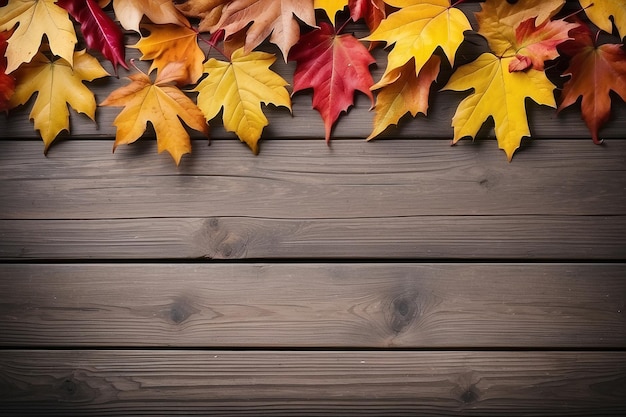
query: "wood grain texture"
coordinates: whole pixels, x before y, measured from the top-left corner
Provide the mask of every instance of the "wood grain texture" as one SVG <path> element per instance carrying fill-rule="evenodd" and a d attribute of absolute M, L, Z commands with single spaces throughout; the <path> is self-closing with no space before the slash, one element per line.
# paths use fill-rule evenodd
<path fill-rule="evenodd" d="M 4 294 L 0 307 L 0 346 L 68 346 L 273 347 L 291 347 L 516 348 L 560 348 L 565 347 L 626 348 L 626 264 L 456 264 L 406 264 L 368 263 L 364 264 L 216 264 L 6 264 L 0 266 L 0 294 Z"/>
<path fill-rule="evenodd" d="M 158 155 L 149 143 L 111 155 L 108 144 L 98 141 L 67 141 L 57 148 L 58 154 L 46 158 L 37 151 L 39 144 L 32 142 L 0 141 L 0 193 L 2 200 L 1 219 L 87 219 L 232 216 L 291 219 L 400 217 L 426 215 L 626 215 L 626 140 L 613 140 L 604 148 L 585 142 L 547 140 L 535 142 L 512 163 L 507 163 L 503 152 L 495 146 L 469 146 L 449 147 L 445 141 L 393 141 L 372 143 L 337 140 L 331 148 L 312 142 L 292 141 L 268 142 L 263 157 L 252 156 L 240 143 L 221 140 L 209 147 L 196 145 L 197 151 L 177 169 L 168 155 Z"/>
<path fill-rule="evenodd" d="M 328 352 L 196 351 L 0 351 L 0 403 L 4 416 L 52 416 L 201 415 L 329 415 L 444 416 L 448 415 L 499 416 L 620 416 L 626 414 L 626 354 L 622 352 L 412 352 L 332 351 Z"/>
<path fill-rule="evenodd" d="M 507 164 L 498 148 L 467 145 L 461 149 L 448 147 L 443 140 L 370 142 L 336 141 L 330 149 L 308 141 L 270 141 L 262 158 L 252 156 L 238 142 L 218 141 L 210 147 L 202 147 L 178 169 L 167 156 L 155 154 L 148 143 L 110 155 L 103 151 L 108 145 L 100 141 L 66 141 L 58 147 L 59 154 L 45 158 L 36 152 L 37 142 L 0 141 L 0 194 L 3 200 L 0 215 L 0 258 L 58 259 L 253 258 L 438 258 L 622 259 L 626 258 L 626 140 L 611 140 L 604 149 L 585 142 L 547 140 L 533 142 L 514 163 Z"/>
<path fill-rule="evenodd" d="M 417 260 L 442 259 L 491 259 L 559 260 L 563 259 L 624 260 L 626 256 L 626 216 L 415 216 L 397 217 L 380 215 L 372 218 L 336 219 L 288 219 L 244 217 L 112 219 L 103 220 L 0 220 L 0 258 L 18 260 L 79 260 L 96 259 L 105 260 L 134 259 L 146 260 L 169 259 L 361 259 Z"/>

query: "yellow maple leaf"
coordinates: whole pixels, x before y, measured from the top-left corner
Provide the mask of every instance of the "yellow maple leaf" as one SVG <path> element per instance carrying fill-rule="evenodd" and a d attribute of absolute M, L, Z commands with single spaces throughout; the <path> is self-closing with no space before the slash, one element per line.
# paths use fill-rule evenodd
<path fill-rule="evenodd" d="M 314 8 L 324 10 L 324 11 L 331 21 L 334 21 L 337 12 L 342 11 L 348 4 L 348 0 L 314 0 Z"/>
<path fill-rule="evenodd" d="M 514 55 L 518 49 L 515 32 L 518 25 L 528 19 L 536 17 L 535 23 L 537 27 L 552 17 L 561 9 L 566 0 L 527 0 L 521 1 L 511 4 L 504 0 L 497 1 L 486 1 L 481 4 L 481 11 L 475 14 L 479 27 L 478 33 L 486 38 L 490 48 L 493 53 L 498 56 L 507 56 Z"/>
<path fill-rule="evenodd" d="M 494 122 L 496 135 L 499 147 L 504 150 L 510 162 L 514 152 L 520 145 L 522 137 L 530 135 L 526 114 L 525 101 L 527 96 L 539 104 L 557 107 L 553 93 L 554 86 L 546 76 L 544 72 L 530 68 L 525 71 L 509 72 L 510 61 L 515 57 L 500 58 L 490 53 L 484 53 L 474 61 L 458 68 L 453 74 L 443 90 L 465 91 L 471 89 L 475 91 L 460 103 L 453 118 L 454 136 L 453 143 L 467 136 L 474 138 L 485 121 L 491 116 Z"/>
<path fill-rule="evenodd" d="M 175 6 L 173 0 L 113 0 L 113 6 L 116 16 L 120 23 L 125 29 L 140 32 L 139 25 L 144 15 L 153 23 L 158 24 L 173 24 L 183 26 L 190 26 L 188 21 L 185 17 Z"/>
<path fill-rule="evenodd" d="M 66 60 L 61 58 L 51 61 L 40 52 L 30 62 L 21 66 L 15 73 L 17 84 L 15 92 L 9 101 L 12 108 L 26 103 L 34 93 L 38 93 L 30 114 L 30 119 L 34 121 L 35 129 L 39 130 L 44 143 L 46 153 L 50 145 L 62 130 L 69 130 L 69 115 L 68 104 L 77 111 L 85 114 L 93 120 L 95 119 L 96 102 L 93 94 L 82 82 L 89 81 L 109 75 L 102 67 L 96 58 L 83 51 L 74 52 L 72 68 Z"/>
<path fill-rule="evenodd" d="M 588 18 L 597 26 L 604 31 L 609 33 L 613 33 L 613 23 L 614 23 L 617 28 L 621 38 L 626 37 L 626 3 L 622 0 L 580 0 L 580 4 Z M 612 16 L 613 21 L 610 20 Z"/>
<path fill-rule="evenodd" d="M 371 140 L 382 132 L 390 125 L 396 125 L 402 116 L 409 112 L 414 118 L 418 113 L 426 114 L 429 106 L 428 102 L 431 85 L 435 80 L 439 73 L 441 58 L 434 54 L 420 72 L 418 76 L 415 75 L 414 63 L 412 59 L 402 67 L 392 71 L 389 76 L 396 78 L 390 83 L 385 85 L 377 84 L 372 89 L 382 88 L 377 95 L 375 107 L 374 129 L 366 140 Z"/>
<path fill-rule="evenodd" d="M 161 69 L 172 62 L 181 62 L 184 70 L 181 74 L 181 78 L 178 82 L 179 85 L 193 84 L 200 78 L 203 72 L 203 62 L 205 57 L 204 53 L 197 44 L 197 33 L 191 28 L 171 24 L 161 25 L 145 24 L 147 25 L 141 25 L 151 33 L 147 36 L 142 38 L 132 47 L 139 49 L 142 53 L 141 60 L 153 60 L 149 72 Z"/>
<path fill-rule="evenodd" d="M 226 130 L 236 133 L 240 140 L 248 144 L 254 153 L 258 153 L 258 144 L 263 128 L 269 123 L 261 108 L 261 103 L 287 107 L 291 111 L 291 102 L 289 93 L 285 87 L 288 83 L 281 77 L 269 68 L 274 63 L 276 58 L 273 54 L 256 51 L 246 54 L 243 47 L 233 52 L 230 63 L 211 58 L 204 64 L 204 69 L 208 76 L 202 80 L 194 90 L 198 92 L 197 103 L 202 110 L 207 120 L 211 120 L 223 109 L 223 122 Z"/>
<path fill-rule="evenodd" d="M 67 11 L 56 4 L 54 0 L 9 0 L 6 6 L 0 8 L 0 31 L 10 30 L 17 24 L 15 31 L 9 40 L 6 52 L 7 64 L 6 72 L 10 73 L 17 69 L 21 64 L 30 62 L 39 50 L 44 33 L 47 37 L 51 52 L 67 61 L 72 66 L 74 48 L 77 40 L 74 28 Z"/>
<path fill-rule="evenodd" d="M 449 0 L 390 0 L 385 3 L 401 9 L 385 18 L 375 31 L 364 39 L 370 41 L 384 41 L 388 44 L 395 44 L 389 54 L 387 67 L 383 76 L 383 81 L 391 78 L 389 73 L 394 69 L 401 67 L 413 57 L 415 61 L 415 69 L 417 75 L 437 48 L 441 47 L 449 62 L 453 65 L 456 52 L 464 39 L 464 32 L 472 28 L 464 13 L 460 10 L 452 7 Z"/>
<path fill-rule="evenodd" d="M 195 103 L 180 90 L 174 84 L 184 69 L 182 63 L 172 63 L 159 71 L 154 84 L 146 74 L 139 72 L 129 76 L 131 83 L 112 92 L 100 105 L 105 106 L 124 106 L 124 108 L 114 120 L 114 124 L 117 128 L 113 150 L 121 144 L 129 144 L 135 142 L 145 131 L 148 121 L 153 125 L 157 138 L 157 146 L 158 152 L 168 151 L 178 165 L 183 154 L 191 152 L 191 143 L 189 135 L 181 123 L 181 119 L 189 127 L 208 135 L 208 126 L 202 113 Z"/>

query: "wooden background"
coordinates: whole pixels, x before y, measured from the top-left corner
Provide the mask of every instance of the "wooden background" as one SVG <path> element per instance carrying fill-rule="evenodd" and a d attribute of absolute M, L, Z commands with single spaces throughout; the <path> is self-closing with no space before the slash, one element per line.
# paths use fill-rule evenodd
<path fill-rule="evenodd" d="M 194 135 L 193 150 L 177 168 L 167 153 L 158 156 L 152 134 L 111 154 L 114 132 L 111 123 L 119 109 L 99 108 L 97 124 L 72 113 L 72 135 L 63 135 L 44 157 L 42 144 L 28 120 L 28 107 L 0 117 L 0 416 L 73 415 L 371 415 L 616 416 L 626 414 L 626 105 L 616 98 L 612 118 L 603 130 L 604 146 L 595 146 L 575 107 L 557 115 L 553 109 L 527 102 L 532 135 L 509 164 L 487 126 L 481 139 L 450 146 L 452 113 L 465 93 L 433 94 L 428 118 L 407 119 L 374 142 L 364 142 L 373 122 L 367 98 L 358 94 L 355 107 L 337 123 L 330 148 L 323 141 L 323 125 L 307 94 L 294 95 L 293 113 L 269 106 L 269 120 L 258 157 L 212 120 L 211 143 Z M 111 77 L 94 83 L 98 101 L 127 81 Z M 293 64 L 278 59 L 274 68 L 292 82 Z M 375 80 L 385 67 L 385 51 L 376 50 Z M 460 52 L 459 59 L 470 59 L 478 47 L 470 41 Z M 444 84 L 448 73 L 444 72 L 435 90 Z"/>

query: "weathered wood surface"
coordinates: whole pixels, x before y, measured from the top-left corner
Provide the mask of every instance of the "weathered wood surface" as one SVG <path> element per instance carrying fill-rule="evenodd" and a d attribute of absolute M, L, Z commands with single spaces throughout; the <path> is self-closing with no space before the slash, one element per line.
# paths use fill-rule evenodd
<path fill-rule="evenodd" d="M 0 304 L 0 346 L 40 347 L 53 346 L 239 347 L 446 348 L 583 348 L 626 348 L 626 264 L 510 264 L 448 263 L 260 264 L 6 264 L 0 266 L 0 294 L 8 295 Z"/>
<path fill-rule="evenodd" d="M 3 208 L 0 217 L 0 256 L 6 259 L 41 259 L 268 258 L 431 258 L 624 259 L 626 252 L 626 140 L 611 140 L 604 149 L 585 141 L 537 140 L 510 165 L 492 142 L 489 147 L 466 145 L 451 148 L 443 141 L 393 141 L 374 143 L 338 141 L 328 150 L 323 143 L 295 141 L 269 141 L 261 156 L 255 157 L 235 141 L 218 141 L 209 147 L 197 146 L 193 156 L 176 169 L 167 155 L 156 155 L 147 143 L 111 156 L 105 149 L 110 145 L 100 141 L 71 141 L 60 144 L 60 154 L 43 158 L 35 142 L 0 141 L 0 190 Z"/>
<path fill-rule="evenodd" d="M 478 139 L 450 147 L 452 114 L 465 93 L 433 93 L 428 117 L 405 118 L 374 142 L 365 142 L 374 119 L 366 96 L 358 94 L 353 109 L 337 123 L 330 148 L 324 144 L 322 119 L 311 107 L 310 93 L 293 96 L 293 116 L 285 109 L 266 107 L 270 125 L 264 130 L 260 156 L 255 156 L 217 121 L 211 121 L 211 146 L 195 133 L 192 152 L 176 168 L 168 154 L 157 155 L 152 131 L 136 143 L 111 153 L 114 131 L 111 122 L 120 109 L 98 108 L 97 124 L 72 113 L 71 135 L 63 134 L 46 155 L 24 107 L 0 116 L 0 320 L 0 416 L 252 415 L 589 416 L 626 416 L 626 105 L 616 99 L 611 120 L 601 132 L 605 145 L 594 146 L 575 106 L 557 115 L 553 109 L 527 101 L 532 140 L 526 139 L 510 165 L 496 145 L 488 122 Z M 98 101 L 126 82 L 121 74 L 92 83 Z M 457 64 L 474 57 L 484 41 L 474 36 L 457 54 Z M 272 67 L 292 83 L 293 65 L 279 60 Z M 378 80 L 386 64 L 384 51 L 377 48 L 374 78 Z M 432 92 L 442 87 L 451 71 L 445 68 Z M 477 4 L 462 4 L 466 11 L 477 10 Z M 568 13 L 578 10 L 577 2 L 570 2 Z"/>
<path fill-rule="evenodd" d="M 331 415 L 439 416 L 460 415 L 485 416 L 622 416 L 626 411 L 626 352 L 493 352 L 319 351 L 315 352 L 283 351 L 152 351 L 62 350 L 25 352 L 20 350 L 0 351 L 0 371 L 2 375 L 0 396 L 3 416 L 89 416 L 93 415 L 126 416 L 130 414 L 167 415 Z"/>

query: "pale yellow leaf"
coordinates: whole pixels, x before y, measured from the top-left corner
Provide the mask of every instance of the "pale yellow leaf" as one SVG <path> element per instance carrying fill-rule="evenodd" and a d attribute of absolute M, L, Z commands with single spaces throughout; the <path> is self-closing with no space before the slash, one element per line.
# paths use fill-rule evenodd
<path fill-rule="evenodd" d="M 269 123 L 261 108 L 261 103 L 287 107 L 291 110 L 291 102 L 289 93 L 286 89 L 287 82 L 269 68 L 275 61 L 275 56 L 264 52 L 254 51 L 246 55 L 242 48 L 233 52 L 231 62 L 220 61 L 212 58 L 205 63 L 204 69 L 208 76 L 202 80 L 194 90 L 198 92 L 197 102 L 207 120 L 211 120 L 223 109 L 223 123 L 227 131 L 235 132 L 237 136 L 251 148 L 254 153 L 258 153 L 258 144 L 263 128 Z"/>

